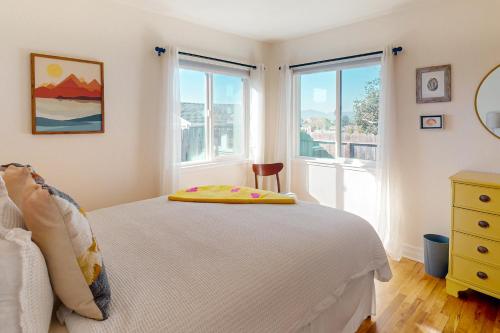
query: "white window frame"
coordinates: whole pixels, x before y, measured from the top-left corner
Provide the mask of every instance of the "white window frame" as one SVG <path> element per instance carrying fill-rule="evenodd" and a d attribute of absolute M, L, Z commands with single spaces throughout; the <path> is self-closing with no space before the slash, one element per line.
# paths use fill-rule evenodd
<path fill-rule="evenodd" d="M 376 168 L 376 161 L 341 157 L 341 120 L 342 98 L 342 87 L 341 82 L 342 71 L 348 69 L 366 67 L 372 65 L 381 64 L 381 55 L 376 55 L 352 61 L 348 61 L 325 65 L 309 66 L 303 69 L 294 70 L 292 74 L 292 89 L 293 93 L 292 102 L 292 127 L 293 138 L 292 142 L 294 159 L 306 162 L 312 162 L 331 165 L 349 165 L 355 167 L 372 168 Z M 300 129 L 301 125 L 300 118 L 301 97 L 300 76 L 303 74 L 308 74 L 324 72 L 327 71 L 336 71 L 336 110 L 335 114 L 336 148 L 336 154 L 335 158 L 323 158 L 303 156 L 300 155 Z"/>
<path fill-rule="evenodd" d="M 204 62 L 185 61 L 183 65 L 182 61 L 179 69 L 197 71 L 205 74 L 206 90 L 206 108 L 205 112 L 206 116 L 205 146 L 206 148 L 204 160 L 188 161 L 181 161 L 181 167 L 209 166 L 215 164 L 233 164 L 239 162 L 244 162 L 248 161 L 249 125 L 249 72 L 229 67 L 223 67 Z M 243 114 L 242 119 L 244 123 L 242 127 L 241 150 L 241 154 L 235 154 L 215 156 L 215 150 L 213 146 L 213 140 L 214 130 L 212 124 L 213 94 L 213 75 L 215 74 L 238 77 L 242 80 L 243 88 L 242 100 Z"/>

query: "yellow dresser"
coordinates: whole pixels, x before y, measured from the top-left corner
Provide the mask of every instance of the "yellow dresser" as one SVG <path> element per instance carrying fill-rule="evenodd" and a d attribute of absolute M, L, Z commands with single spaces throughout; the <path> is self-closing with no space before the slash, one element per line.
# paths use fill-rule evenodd
<path fill-rule="evenodd" d="M 500 299 L 500 174 L 463 171 L 451 177 L 452 185 L 452 224 L 450 250 L 449 270 L 446 280 L 446 287 L 448 294 L 458 297 L 458 292 L 470 288 Z"/>

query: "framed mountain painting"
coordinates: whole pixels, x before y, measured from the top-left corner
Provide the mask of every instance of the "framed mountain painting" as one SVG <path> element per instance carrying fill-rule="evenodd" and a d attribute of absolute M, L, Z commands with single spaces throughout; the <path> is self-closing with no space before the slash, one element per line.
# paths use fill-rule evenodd
<path fill-rule="evenodd" d="M 32 134 L 66 134 L 89 133 L 104 133 L 104 94 L 103 63 L 99 62 L 54 56 L 31 53 L 32 123 Z"/>

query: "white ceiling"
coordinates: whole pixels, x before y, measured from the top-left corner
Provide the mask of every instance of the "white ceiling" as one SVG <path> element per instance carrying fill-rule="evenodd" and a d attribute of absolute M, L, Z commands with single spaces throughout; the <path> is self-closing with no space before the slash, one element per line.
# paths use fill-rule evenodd
<path fill-rule="evenodd" d="M 250 0 L 246 1 L 238 0 L 118 0 L 125 3 L 218 30 L 248 37 L 262 41 L 276 41 L 289 39 L 370 18 L 390 13 L 418 0 Z"/>

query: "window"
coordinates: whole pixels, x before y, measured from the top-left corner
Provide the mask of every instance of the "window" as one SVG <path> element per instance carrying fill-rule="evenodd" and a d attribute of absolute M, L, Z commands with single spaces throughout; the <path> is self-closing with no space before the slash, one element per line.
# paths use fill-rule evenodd
<path fill-rule="evenodd" d="M 222 75 L 218 74 L 213 74 L 213 143 L 215 156 L 242 155 L 242 146 L 244 117 L 243 110 L 243 83 L 241 78 Z"/>
<path fill-rule="evenodd" d="M 378 128 L 379 100 L 380 88 L 380 65 L 375 65 L 341 70 L 341 81 L 342 85 L 341 94 L 341 151 L 342 157 L 369 160 L 376 160 L 376 151 Z"/>
<path fill-rule="evenodd" d="M 182 132 L 181 145 L 181 162 L 203 162 L 219 160 L 225 158 L 234 158 L 243 157 L 245 153 L 244 145 L 245 131 L 245 103 L 244 92 L 246 85 L 245 78 L 202 71 L 185 68 L 181 68 L 180 75 L 181 123 Z"/>
<path fill-rule="evenodd" d="M 300 76 L 300 156 L 324 158 L 334 158 L 336 155 L 336 137 L 335 133 L 336 113 L 336 71 L 308 74 L 304 74 Z"/>
<path fill-rule="evenodd" d="M 380 85 L 380 63 L 373 63 L 353 66 L 347 65 L 336 69 L 310 73 L 297 73 L 297 103 L 299 110 L 300 129 L 299 134 L 298 156 L 320 158 L 335 158 L 339 157 L 349 159 L 376 160 L 376 154 L 378 127 L 378 116 Z"/>
<path fill-rule="evenodd" d="M 207 160 L 207 105 L 206 74 L 202 72 L 180 69 L 180 90 L 181 112 L 181 146 L 181 162 Z"/>

